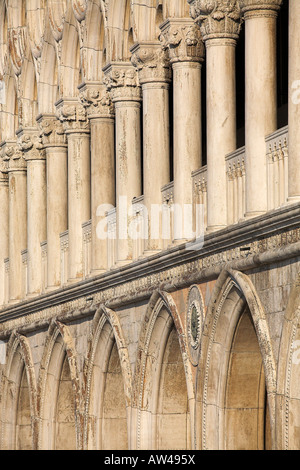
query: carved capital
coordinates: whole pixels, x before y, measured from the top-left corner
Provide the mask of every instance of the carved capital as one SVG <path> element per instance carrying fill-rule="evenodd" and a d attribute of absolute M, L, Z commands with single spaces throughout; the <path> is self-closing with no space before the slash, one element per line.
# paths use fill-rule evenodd
<path fill-rule="evenodd" d="M 6 142 L 6 144 L 3 158 L 6 163 L 8 172 L 19 171 L 26 171 L 27 167 L 27 163 L 24 157 L 24 155 L 19 145 L 16 141 L 8 141 L 10 142 Z"/>
<path fill-rule="evenodd" d="M 139 83 L 137 70 L 133 66 L 131 63 L 121 62 L 116 62 L 109 64 L 103 69 L 105 76 L 104 82 L 108 90 L 111 94 L 113 102 L 120 101 L 141 101 L 141 89 Z"/>
<path fill-rule="evenodd" d="M 67 141 L 64 129 L 62 123 L 58 120 L 56 116 L 52 114 L 45 114 L 37 117 L 37 121 L 39 128 L 40 136 L 43 148 L 52 147 L 64 147 L 67 145 Z"/>
<path fill-rule="evenodd" d="M 245 16 L 245 20 L 249 17 L 256 16 L 271 16 L 276 17 L 279 10 L 282 4 L 282 0 L 240 0 L 239 2 L 242 11 Z"/>
<path fill-rule="evenodd" d="M 205 40 L 216 38 L 228 38 L 236 40 L 240 32 L 242 19 L 238 0 L 189 0 L 191 16 L 200 27 L 204 42 Z"/>
<path fill-rule="evenodd" d="M 26 161 L 39 160 L 45 160 L 45 153 L 44 149 L 42 145 L 41 137 L 38 129 L 26 128 L 22 129 L 18 132 L 18 144 L 21 151 L 23 151 L 23 154 Z"/>
<path fill-rule="evenodd" d="M 170 61 L 171 63 L 183 61 L 198 62 L 202 62 L 205 54 L 205 49 L 200 29 L 191 18 L 189 21 L 187 18 L 172 18 L 164 22 L 161 26 L 161 40 L 163 45 L 169 52 Z"/>
<path fill-rule="evenodd" d="M 171 82 L 171 69 L 167 51 L 160 42 L 144 42 L 135 45 L 131 50 L 132 54 L 131 61 L 133 65 L 137 70 L 139 74 L 139 81 L 141 85 L 145 83 L 154 82 Z"/>
<path fill-rule="evenodd" d="M 114 117 L 114 107 L 109 93 L 107 90 L 106 86 L 97 82 L 89 82 L 82 84 L 79 88 L 79 95 L 82 106 L 86 109 L 88 119 L 99 118 L 110 118 Z"/>
<path fill-rule="evenodd" d="M 7 185 L 8 183 L 8 160 L 5 153 L 5 143 L 4 141 L 1 145 L 0 143 L 0 184 L 3 185 Z"/>
<path fill-rule="evenodd" d="M 82 103 L 77 101 L 76 99 L 63 99 L 56 102 L 57 116 L 58 118 L 63 125 L 66 134 L 73 133 L 89 133 L 89 123 L 87 117 L 86 110 Z"/>

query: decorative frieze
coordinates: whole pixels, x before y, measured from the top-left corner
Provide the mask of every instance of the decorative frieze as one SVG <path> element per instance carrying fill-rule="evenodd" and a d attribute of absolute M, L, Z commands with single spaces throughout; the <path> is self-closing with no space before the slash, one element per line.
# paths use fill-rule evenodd
<path fill-rule="evenodd" d="M 204 42 L 205 40 L 215 38 L 226 38 L 237 39 L 239 35 L 241 27 L 241 13 L 238 0 L 226 0 L 228 1 L 218 0 L 213 1 L 205 0 L 187 0 L 191 7 L 190 12 L 192 17 L 200 27 Z"/>
<path fill-rule="evenodd" d="M 137 70 L 139 74 L 139 80 L 140 84 L 152 82 L 171 82 L 171 70 L 167 50 L 157 41 L 153 42 L 143 42 L 135 45 L 131 50 L 132 54 L 131 61 L 133 65 Z"/>
<path fill-rule="evenodd" d="M 180 61 L 185 62 L 202 62 L 204 58 L 205 48 L 203 43 L 200 29 L 193 21 L 186 18 L 172 18 L 164 22 L 160 27 L 162 32 L 161 35 L 161 40 L 164 48 L 168 49 L 171 63 Z"/>

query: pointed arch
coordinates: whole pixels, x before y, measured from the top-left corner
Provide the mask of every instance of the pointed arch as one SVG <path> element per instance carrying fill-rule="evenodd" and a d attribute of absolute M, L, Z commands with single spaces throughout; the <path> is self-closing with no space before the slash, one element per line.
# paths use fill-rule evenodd
<path fill-rule="evenodd" d="M 32 358 L 30 346 L 27 338 L 15 331 L 11 335 L 7 344 L 5 369 L 3 374 L 2 381 L 1 405 L 2 409 L 1 417 L 2 423 L 2 437 L 1 448 L 11 450 L 31 450 L 36 448 L 37 434 L 37 391 L 34 364 Z"/>
<path fill-rule="evenodd" d="M 132 391 L 132 377 L 128 351 L 118 316 L 114 311 L 102 305 L 98 309 L 94 317 L 85 368 L 86 400 L 84 435 L 84 447 L 90 449 L 102 449 L 106 447 L 105 430 L 111 440 L 110 445 L 115 444 L 115 448 L 121 445 L 127 448 L 128 444 Z M 110 411 L 111 405 L 106 402 L 106 393 L 113 384 L 115 392 L 116 409 L 118 416 L 113 416 Z M 109 420 L 116 422 L 117 427 L 112 435 Z M 109 381 L 109 377 L 113 373 L 115 381 Z M 125 415 L 120 418 L 119 413 L 125 410 Z M 109 371 L 113 361 L 114 363 L 113 371 Z M 105 415 L 105 407 L 108 411 Z"/>
<path fill-rule="evenodd" d="M 194 393 L 192 366 L 189 360 L 187 342 L 184 327 L 175 303 L 171 295 L 157 290 L 152 295 L 148 304 L 141 331 L 139 342 L 133 394 L 134 398 L 133 406 L 137 415 L 137 428 L 136 443 L 137 449 L 151 449 L 162 448 L 166 446 L 174 446 L 178 449 L 192 447 L 193 438 L 192 431 L 193 427 Z M 169 437 L 174 440 L 169 442 L 165 440 L 166 435 L 163 431 L 165 425 L 171 425 L 172 418 L 179 419 L 175 426 L 180 432 Z M 177 384 L 172 384 L 171 377 L 176 377 L 178 380 Z M 173 401 L 174 393 L 178 395 Z M 164 413 L 163 406 L 168 411 Z"/>
<path fill-rule="evenodd" d="M 247 367 L 251 368 L 251 357 L 249 351 L 255 353 L 258 365 L 252 376 L 257 383 L 257 388 L 254 392 L 258 395 L 263 372 L 265 382 L 268 411 L 270 418 L 270 428 L 272 445 L 275 441 L 275 406 L 276 384 L 276 368 L 268 325 L 265 312 L 250 278 L 243 273 L 231 270 L 224 270 L 218 278 L 207 311 L 202 338 L 199 363 L 197 375 L 196 418 L 196 433 L 197 447 L 201 449 L 223 449 L 230 446 L 227 439 L 230 434 L 226 426 L 230 419 L 227 404 L 230 400 L 229 393 L 230 386 L 229 379 L 234 358 L 236 344 L 240 341 L 240 351 L 245 352 L 244 372 L 239 369 L 238 374 L 246 373 Z M 247 328 L 252 339 L 250 345 L 241 343 L 240 328 L 241 323 L 243 328 Z M 248 401 L 253 400 L 253 395 Z M 238 414 L 238 404 L 236 410 Z"/>
<path fill-rule="evenodd" d="M 279 351 L 278 374 L 277 407 L 278 412 L 276 433 L 278 450 L 295 450 L 299 449 L 299 416 L 300 406 L 299 408 L 300 390 L 299 384 L 300 350 L 300 273 L 292 286 L 289 297 L 284 317 L 282 332 Z"/>
<path fill-rule="evenodd" d="M 81 450 L 81 415 L 80 411 L 81 403 L 81 391 L 77 362 L 77 354 L 75 349 L 74 342 L 68 327 L 57 320 L 53 320 L 49 327 L 40 368 L 40 372 L 37 390 L 39 415 L 40 423 L 38 448 L 42 450 L 69 450 Z M 62 402 L 63 406 L 63 410 L 62 417 L 59 416 L 59 399 L 61 390 L 65 395 Z M 59 420 L 64 419 L 64 422 Z"/>

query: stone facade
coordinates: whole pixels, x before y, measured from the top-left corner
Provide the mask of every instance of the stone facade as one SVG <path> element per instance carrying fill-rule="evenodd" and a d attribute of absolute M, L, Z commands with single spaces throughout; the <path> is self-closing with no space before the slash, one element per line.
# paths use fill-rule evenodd
<path fill-rule="evenodd" d="M 300 196 L 299 161 L 300 0 L 60 0 L 0 0 L 0 423 L 1 449 L 120 450 L 300 449 L 300 392 L 298 374 L 300 363 Z M 284 109 L 288 109 L 283 126 L 277 125 Z M 281 65 L 288 54 L 288 69 Z M 241 131 L 244 139 L 241 146 L 237 144 Z"/>

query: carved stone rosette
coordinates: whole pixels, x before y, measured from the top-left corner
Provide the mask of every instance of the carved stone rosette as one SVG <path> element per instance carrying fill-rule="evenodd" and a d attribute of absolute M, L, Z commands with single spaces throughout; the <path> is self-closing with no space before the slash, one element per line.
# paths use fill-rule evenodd
<path fill-rule="evenodd" d="M 139 81 L 141 85 L 145 83 L 154 82 L 171 82 L 171 70 L 167 50 L 162 47 L 161 43 L 156 41 L 157 42 L 145 42 L 137 44 L 131 48 L 132 55 L 131 60 L 133 65 L 137 70 L 139 74 Z"/>
<path fill-rule="evenodd" d="M 191 16 L 200 27 L 204 42 L 205 40 L 216 38 L 225 38 L 238 39 L 241 27 L 241 12 L 238 0 L 187 0 L 191 7 L 190 10 Z"/>
<path fill-rule="evenodd" d="M 48 114 L 44 114 L 37 117 L 37 122 L 39 126 L 40 137 L 43 148 L 52 147 L 66 147 L 67 141 L 64 129 L 62 123 L 52 114 L 46 115 Z"/>
<path fill-rule="evenodd" d="M 58 118 L 63 125 L 66 134 L 75 133 L 90 133 L 89 122 L 87 118 L 86 110 L 82 103 L 77 101 L 76 99 L 61 99 L 56 103 L 57 115 Z"/>
<path fill-rule="evenodd" d="M 141 101 L 141 88 L 139 84 L 138 75 L 136 70 L 131 63 L 121 62 L 116 62 L 109 64 L 103 69 L 105 76 L 104 82 L 108 90 L 111 94 L 113 102 L 120 101 Z"/>
<path fill-rule="evenodd" d="M 87 116 L 88 119 L 103 118 L 114 118 L 114 106 L 111 99 L 110 95 L 105 85 L 101 84 L 98 82 L 87 82 L 82 84 L 79 88 L 79 95 L 80 101 L 82 105 L 86 110 Z"/>
<path fill-rule="evenodd" d="M 161 34 L 160 38 L 164 48 L 168 49 L 171 63 L 178 62 L 202 62 L 205 54 L 205 49 L 200 29 L 193 21 L 186 18 L 172 18 L 164 22 L 161 26 Z"/>

